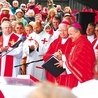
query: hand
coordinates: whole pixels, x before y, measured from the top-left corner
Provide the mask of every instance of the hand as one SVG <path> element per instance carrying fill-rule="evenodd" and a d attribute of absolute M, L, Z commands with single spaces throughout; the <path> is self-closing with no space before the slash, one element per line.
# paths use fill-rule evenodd
<path fill-rule="evenodd" d="M 35 40 L 35 44 L 37 48 L 39 47 L 39 43 Z"/>
<path fill-rule="evenodd" d="M 59 50 L 53 54 L 58 60 L 62 60 L 62 52 L 63 51 Z"/>
<path fill-rule="evenodd" d="M 26 73 L 26 69 L 28 67 L 24 64 L 26 64 L 27 57 L 23 57 L 25 58 L 22 58 L 21 64 L 23 65 L 21 66 L 20 67 L 22 76 L 23 75 L 27 74 Z"/>
<path fill-rule="evenodd" d="M 23 65 L 19 68 L 21 68 L 21 74 L 24 75 L 26 74 L 26 67 L 27 66 Z"/>
<path fill-rule="evenodd" d="M 9 46 L 4 46 L 6 47 L 1 47 L 1 52 L 6 52 L 8 50 Z"/>
<path fill-rule="evenodd" d="M 61 59 L 60 61 L 54 64 L 55 65 L 60 68 L 63 67 L 63 61 Z"/>
<path fill-rule="evenodd" d="M 28 47 L 32 50 L 36 49 L 35 48 L 35 47 L 36 46 L 32 45 Z"/>

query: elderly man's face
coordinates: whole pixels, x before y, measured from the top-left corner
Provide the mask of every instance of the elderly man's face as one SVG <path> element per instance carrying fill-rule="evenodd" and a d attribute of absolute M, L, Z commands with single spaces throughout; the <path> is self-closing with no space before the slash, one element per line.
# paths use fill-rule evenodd
<path fill-rule="evenodd" d="M 68 25 L 64 24 L 60 24 L 59 26 L 59 30 L 58 28 L 60 35 L 60 37 L 63 38 L 67 38 L 68 36 Z"/>
<path fill-rule="evenodd" d="M 70 27 L 68 30 L 69 37 L 73 40 L 71 41 L 74 41 L 78 38 L 80 34 L 78 30 L 77 31 L 74 27 Z"/>
<path fill-rule="evenodd" d="M 6 35 L 8 35 L 12 33 L 12 25 L 8 23 L 5 23 L 2 27 L 2 32 Z"/>

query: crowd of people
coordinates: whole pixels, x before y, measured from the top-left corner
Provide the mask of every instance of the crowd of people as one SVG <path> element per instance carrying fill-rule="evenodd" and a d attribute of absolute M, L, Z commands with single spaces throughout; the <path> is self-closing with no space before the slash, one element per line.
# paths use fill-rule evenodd
<path fill-rule="evenodd" d="M 21 4 L 16 0 L 14 0 L 11 4 L 6 1 L 4 2 L 0 2 L 0 24 L 1 28 L 0 41 L 0 76 L 15 77 L 17 77 L 17 75 L 24 75 L 29 74 L 33 76 L 39 80 L 39 81 L 43 81 L 47 80 L 54 83 L 58 85 L 65 86 L 71 88 L 71 89 L 75 87 L 80 83 L 90 80 L 94 78 L 98 78 L 98 63 L 97 65 L 98 59 L 98 32 L 98 24 L 93 23 L 89 23 L 86 30 L 86 34 L 84 34 L 82 26 L 78 23 L 76 17 L 74 12 L 74 14 L 69 6 L 66 6 L 63 11 L 60 5 L 58 5 L 54 6 L 54 2 L 51 0 L 47 0 L 47 7 L 43 7 L 41 3 L 39 3 L 35 4 L 35 0 L 29 0 L 27 4 Z M 57 67 L 66 69 L 62 74 L 57 77 L 55 77 L 41 66 L 52 56 L 54 56 L 58 59 L 58 63 L 55 64 Z M 33 61 L 35 61 L 35 62 L 28 64 L 26 64 Z M 17 67 L 14 67 L 18 65 L 22 65 Z"/>

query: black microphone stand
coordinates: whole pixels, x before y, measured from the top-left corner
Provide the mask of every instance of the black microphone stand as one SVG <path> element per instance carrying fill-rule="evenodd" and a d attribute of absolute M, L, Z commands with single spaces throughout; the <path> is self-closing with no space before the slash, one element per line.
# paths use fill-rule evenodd
<path fill-rule="evenodd" d="M 3 55 L 0 56 L 0 58 L 1 58 L 9 53 L 17 47 L 15 47 L 13 48 L 9 51 L 8 51 Z M 1 52 L 1 54 L 2 54 L 2 53 Z"/>
<path fill-rule="evenodd" d="M 1 58 L 6 55 L 13 50 L 18 47 L 19 43 L 15 43 L 12 47 L 12 49 L 11 50 L 6 52 L 5 54 L 0 56 L 0 58 Z"/>
<path fill-rule="evenodd" d="M 43 59 L 38 59 L 40 60 L 37 60 L 26 63 L 14 66 L 14 67 L 18 67 L 24 65 L 26 66 L 30 64 L 31 63 L 43 61 Z"/>

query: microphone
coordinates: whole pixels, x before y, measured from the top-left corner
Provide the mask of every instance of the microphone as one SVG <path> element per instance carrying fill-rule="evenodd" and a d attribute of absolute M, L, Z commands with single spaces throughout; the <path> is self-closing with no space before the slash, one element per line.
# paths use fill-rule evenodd
<path fill-rule="evenodd" d="M 25 40 L 26 38 L 23 36 L 22 36 L 19 41 L 17 41 L 13 46 L 12 44 L 12 48 L 17 48 L 21 42 Z"/>

